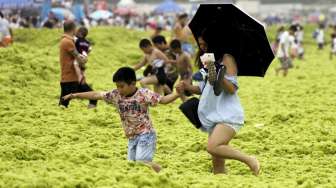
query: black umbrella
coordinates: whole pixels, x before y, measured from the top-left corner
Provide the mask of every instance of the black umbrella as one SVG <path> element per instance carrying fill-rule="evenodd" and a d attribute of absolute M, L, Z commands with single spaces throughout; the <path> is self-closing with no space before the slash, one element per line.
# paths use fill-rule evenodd
<path fill-rule="evenodd" d="M 225 53 L 229 53 L 235 57 L 237 64 L 239 76 L 258 76 L 263 77 L 268 67 L 274 58 L 274 55 L 271 48 L 263 25 L 250 16 L 248 15 L 232 4 L 201 4 L 193 18 L 189 24 L 189 26 L 197 42 L 198 37 L 203 35 L 204 40 L 208 43 L 208 52 L 215 53 L 216 60 L 220 59 Z"/>

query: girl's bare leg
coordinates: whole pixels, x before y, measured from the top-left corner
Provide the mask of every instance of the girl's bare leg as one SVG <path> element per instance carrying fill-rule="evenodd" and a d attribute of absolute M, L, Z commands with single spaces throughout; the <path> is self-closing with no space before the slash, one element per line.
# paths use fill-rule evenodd
<path fill-rule="evenodd" d="M 224 159 L 220 157 L 212 156 L 213 172 L 215 174 L 223 174 L 227 173 L 225 167 L 225 161 Z"/>
<path fill-rule="evenodd" d="M 228 145 L 230 141 L 235 135 L 235 130 L 230 127 L 224 124 L 217 124 L 213 131 L 211 135 L 209 136 L 207 149 L 210 154 L 214 156 L 219 157 L 226 159 L 232 159 L 240 161 L 244 163 L 250 168 L 254 175 L 258 175 L 260 170 L 260 166 L 259 162 L 255 157 L 246 155 L 246 154 L 235 149 Z"/>

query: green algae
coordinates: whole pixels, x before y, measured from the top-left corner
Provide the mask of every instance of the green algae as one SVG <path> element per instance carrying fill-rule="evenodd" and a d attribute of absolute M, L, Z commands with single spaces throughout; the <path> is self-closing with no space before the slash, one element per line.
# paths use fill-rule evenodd
<path fill-rule="evenodd" d="M 123 134 L 119 116 L 114 108 L 100 101 L 98 108 L 93 110 L 86 110 L 87 101 L 73 101 L 68 109 L 57 107 L 60 90 L 59 81 L 58 43 L 61 35 L 61 30 L 16 30 L 15 35 L 16 41 L 12 47 L 0 50 L 0 84 L 2 88 L 0 96 L 0 187 L 184 187 L 331 187 L 335 187 L 336 151 L 336 107 L 336 62 L 328 59 L 328 49 L 322 52 L 317 50 L 307 31 L 306 60 L 296 60 L 294 69 L 290 70 L 288 77 L 275 77 L 274 69 L 279 63 L 276 59 L 269 69 L 265 78 L 253 78 L 243 77 L 239 78 L 240 86 L 239 93 L 246 117 L 246 124 L 233 141 L 232 145 L 250 154 L 256 155 L 262 163 L 262 174 L 255 178 L 244 165 L 235 161 L 227 161 L 228 175 L 212 175 L 210 157 L 206 152 L 206 141 L 207 135 L 195 129 L 178 110 L 179 100 L 172 104 L 159 106 L 151 109 L 152 118 L 158 133 L 157 151 L 155 159 L 164 169 L 158 175 L 144 165 L 126 161 L 127 141 Z M 119 67 L 136 63 L 142 55 L 137 42 L 150 34 L 144 32 L 130 31 L 120 28 L 100 28 L 90 30 L 89 38 L 94 44 L 92 53 L 89 58 L 87 73 L 88 82 L 97 90 L 108 90 L 115 87 L 111 80 L 113 72 Z"/>

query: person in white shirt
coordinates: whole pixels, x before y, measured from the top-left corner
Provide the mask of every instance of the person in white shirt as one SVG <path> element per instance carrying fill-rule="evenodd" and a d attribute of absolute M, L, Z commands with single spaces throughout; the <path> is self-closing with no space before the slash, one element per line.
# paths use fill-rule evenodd
<path fill-rule="evenodd" d="M 333 58 L 333 55 L 336 55 L 336 33 L 332 33 L 331 38 L 331 45 L 330 60 L 334 59 Z"/>
<path fill-rule="evenodd" d="M 303 59 L 304 53 L 303 41 L 304 37 L 304 29 L 302 25 L 298 24 L 297 28 L 297 32 L 295 33 L 297 41 L 297 55 L 299 59 Z"/>
<path fill-rule="evenodd" d="M 294 34 L 295 30 L 294 28 L 290 28 L 289 32 L 287 31 L 283 32 L 280 36 L 279 47 L 277 51 L 277 56 L 281 64 L 281 67 L 277 68 L 276 71 L 276 76 L 282 69 L 283 71 L 283 76 L 286 76 L 288 72 L 288 69 L 293 67 L 291 57 L 291 50 L 296 47 L 294 46 L 295 42 Z"/>
<path fill-rule="evenodd" d="M 6 47 L 10 44 L 12 43 L 12 31 L 10 27 L 9 22 L 5 19 L 3 14 L 0 11 L 0 47 Z"/>
<path fill-rule="evenodd" d="M 324 48 L 324 26 L 322 25 L 320 25 L 317 31 L 317 33 L 316 40 L 318 45 L 318 49 L 321 50 Z"/>

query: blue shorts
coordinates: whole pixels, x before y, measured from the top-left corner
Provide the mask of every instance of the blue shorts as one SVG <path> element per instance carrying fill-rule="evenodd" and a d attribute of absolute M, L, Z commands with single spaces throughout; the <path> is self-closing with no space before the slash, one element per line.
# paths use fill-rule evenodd
<path fill-rule="evenodd" d="M 147 161 L 151 162 L 153 159 L 156 148 L 156 133 L 154 132 L 149 132 L 144 134 L 138 135 L 128 141 L 128 160 L 137 161 Z"/>

